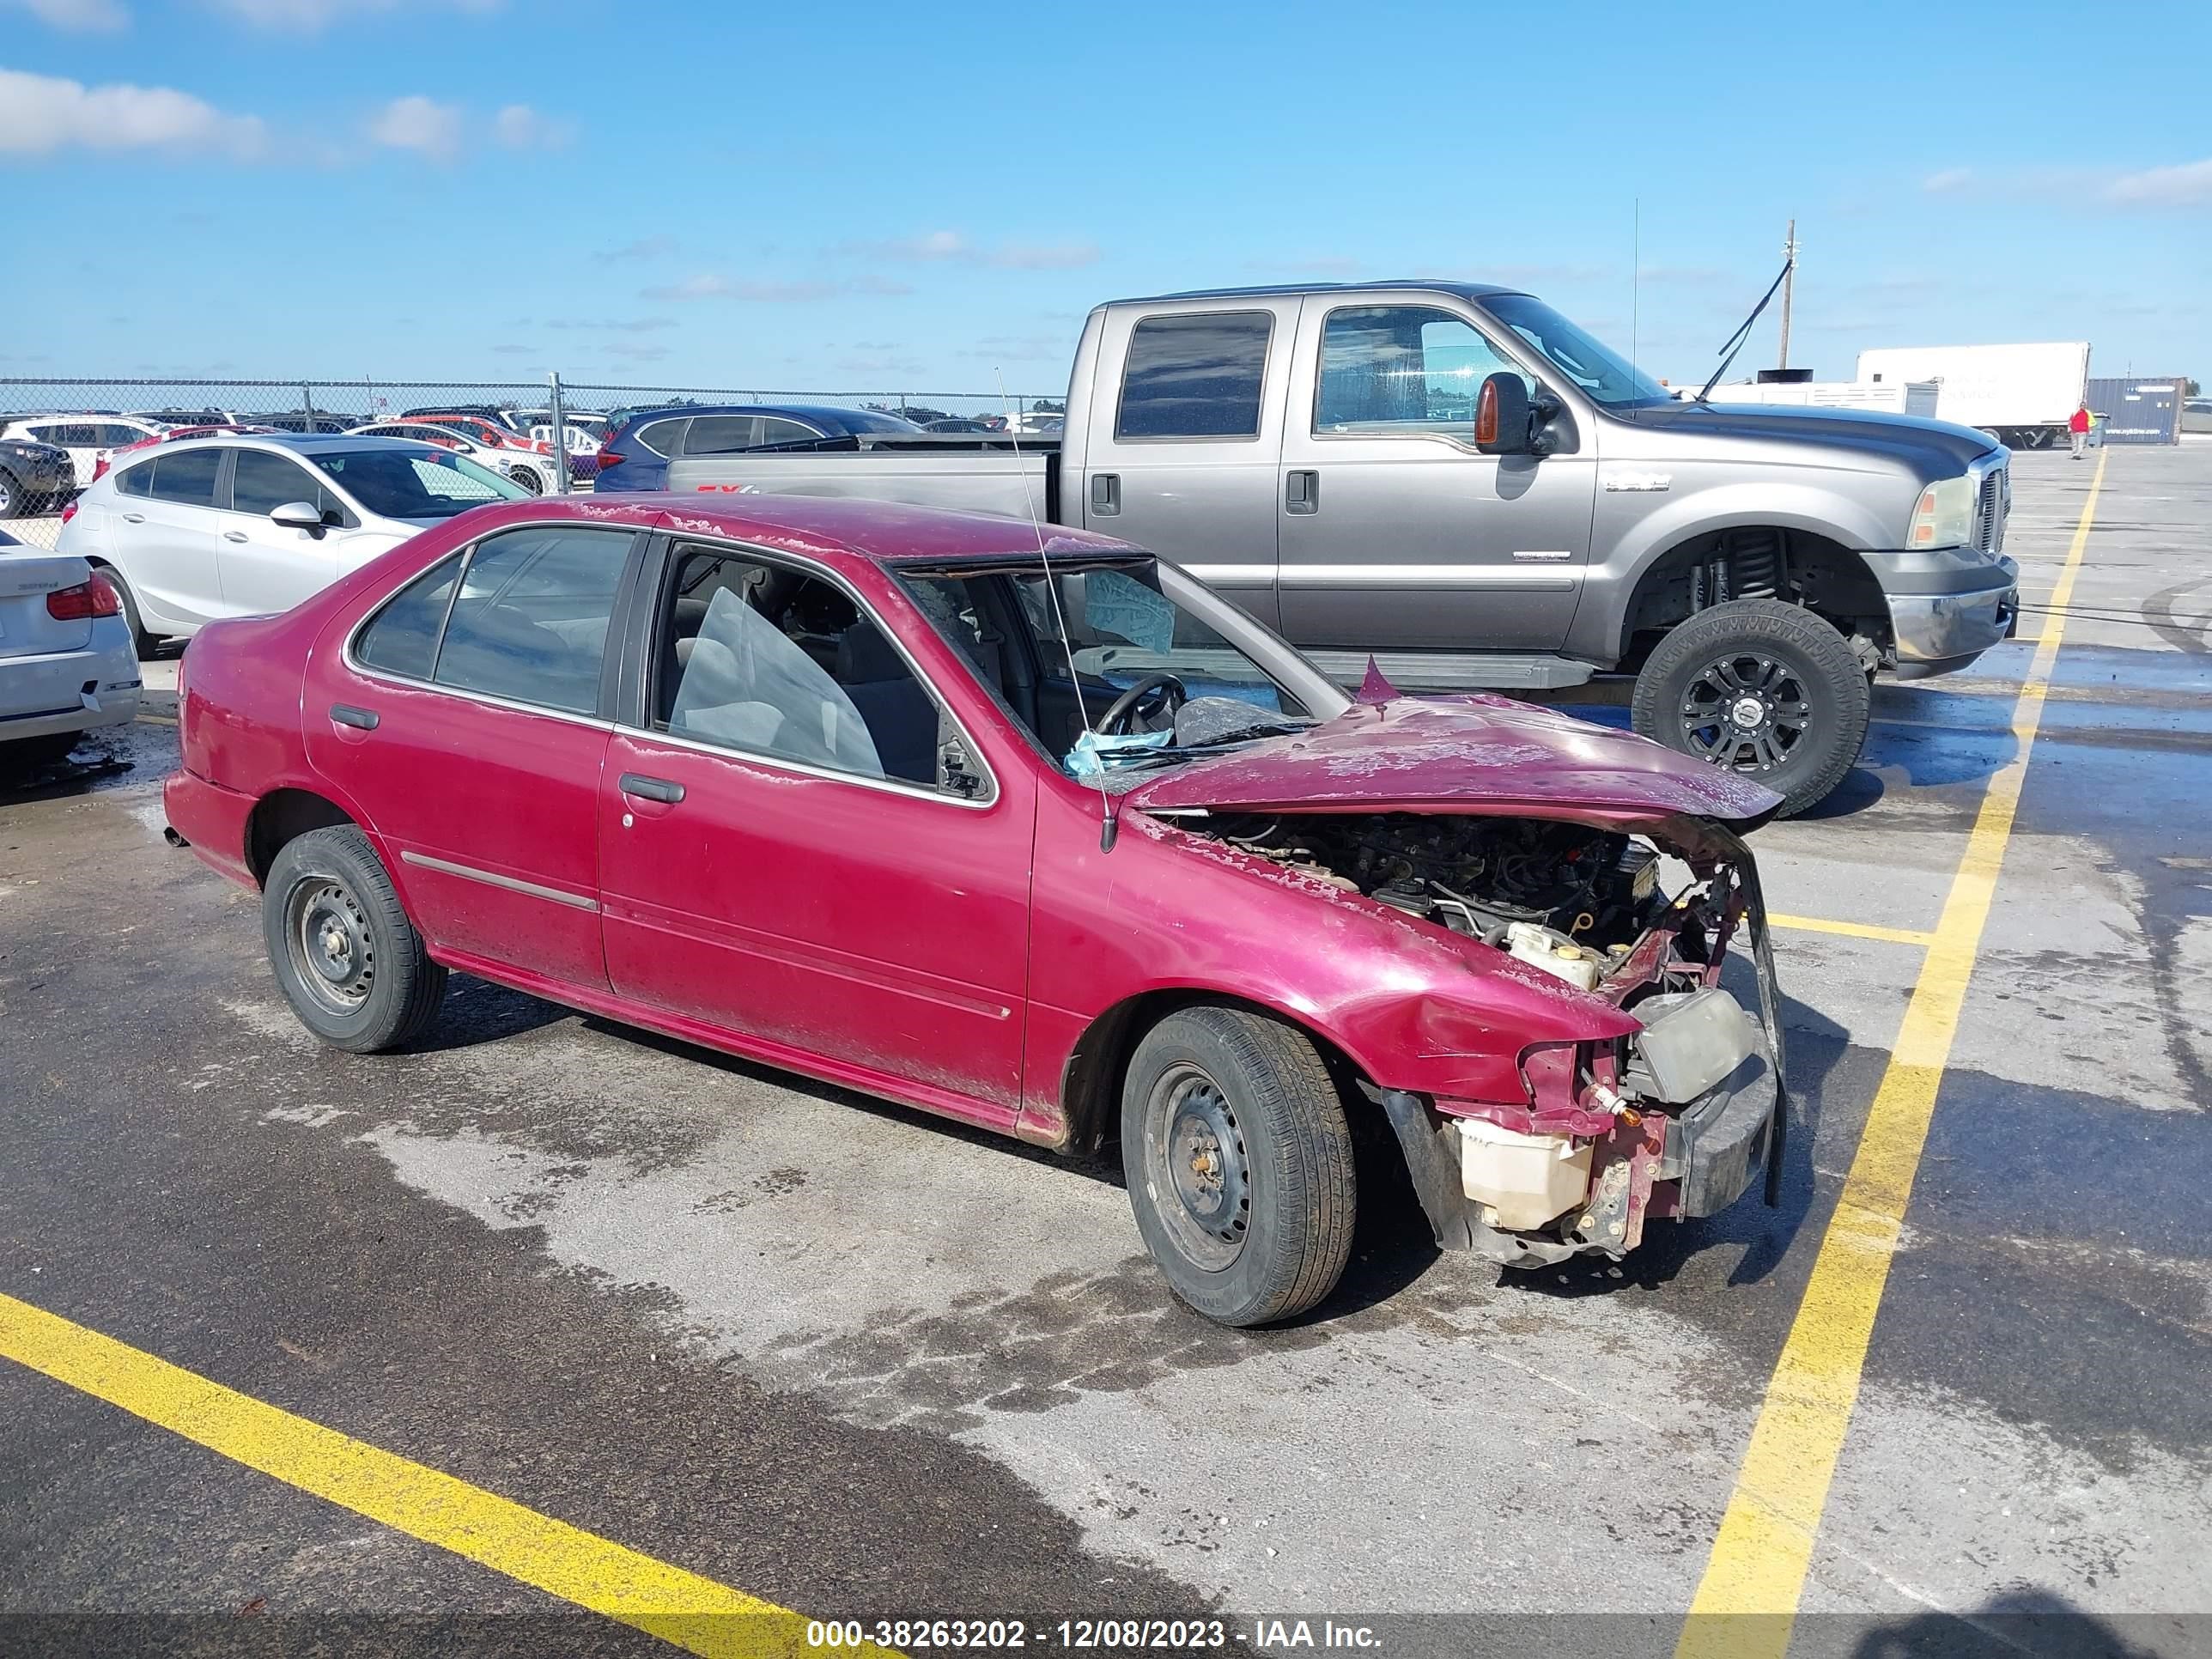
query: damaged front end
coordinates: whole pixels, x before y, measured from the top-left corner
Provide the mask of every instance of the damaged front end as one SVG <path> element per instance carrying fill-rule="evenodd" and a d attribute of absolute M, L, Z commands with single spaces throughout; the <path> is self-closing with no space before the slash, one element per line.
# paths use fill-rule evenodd
<path fill-rule="evenodd" d="M 1755 860 L 1737 833 L 1713 818 L 1676 814 L 1638 824 L 1430 811 L 1286 811 L 1198 815 L 1181 826 L 1485 945 L 1632 1018 L 1638 1030 L 1594 1041 L 1537 1043 L 1519 1052 L 1522 1100 L 1466 1099 L 1386 1087 L 1377 1090 L 1441 1248 L 1473 1250 L 1509 1267 L 1541 1267 L 1586 1251 L 1619 1258 L 1639 1243 L 1650 1219 L 1712 1215 L 1735 1203 L 1762 1168 L 1772 1205 L 1787 1117 L 1779 1048 L 1778 994 Z M 1720 980 L 1731 945 L 1749 943 L 1759 1007 L 1747 1011 Z M 1675 891 L 1662 886 L 1662 853 L 1676 860 Z"/>

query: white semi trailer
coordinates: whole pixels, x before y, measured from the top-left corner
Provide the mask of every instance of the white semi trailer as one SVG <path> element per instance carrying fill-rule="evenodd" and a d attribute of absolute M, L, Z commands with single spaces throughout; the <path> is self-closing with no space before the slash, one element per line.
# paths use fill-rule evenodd
<path fill-rule="evenodd" d="M 1856 380 L 1875 384 L 1931 381 L 1937 382 L 1936 419 L 1979 428 L 2015 449 L 2047 447 L 2064 441 L 2068 421 L 2084 398 L 2091 346 L 2087 342 L 2051 342 L 2020 344 L 1880 349 L 1859 354 Z"/>

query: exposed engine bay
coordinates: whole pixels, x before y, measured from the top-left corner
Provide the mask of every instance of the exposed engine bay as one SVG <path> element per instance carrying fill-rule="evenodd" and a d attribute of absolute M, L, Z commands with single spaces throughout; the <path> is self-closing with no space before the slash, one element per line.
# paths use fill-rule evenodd
<path fill-rule="evenodd" d="M 1641 838 L 1553 820 L 1404 813 L 1222 817 L 1206 825 L 1208 831 L 1238 848 L 1306 871 L 1393 908 L 1485 942 L 1589 990 L 1626 961 L 1669 902 L 1659 887 L 1659 854 Z"/>
<path fill-rule="evenodd" d="M 1554 819 L 1398 813 L 1216 815 L 1201 826 L 1225 843 L 1492 947 L 1634 1014 L 1642 1028 L 1624 1038 L 1529 1048 L 1520 1057 L 1524 1099 L 1449 1100 L 1379 1091 L 1442 1248 L 1474 1249 L 1508 1267 L 1549 1265 L 1586 1250 L 1617 1258 L 1640 1242 L 1647 1217 L 1717 1214 L 1765 1167 L 1770 1204 L 1784 1120 L 1771 961 L 1754 864 L 1739 841 L 1729 855 L 1684 853 L 1689 877 L 1672 896 L 1661 889 L 1660 850 L 1644 837 Z M 1740 925 L 1749 924 L 1763 1019 L 1754 1019 L 1719 982 L 1723 957 Z"/>

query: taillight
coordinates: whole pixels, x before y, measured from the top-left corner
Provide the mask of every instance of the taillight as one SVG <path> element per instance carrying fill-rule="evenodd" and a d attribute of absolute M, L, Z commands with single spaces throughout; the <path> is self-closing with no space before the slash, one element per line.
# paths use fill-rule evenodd
<path fill-rule="evenodd" d="M 49 592 L 45 602 L 50 616 L 56 620 L 70 621 L 119 616 L 123 612 L 119 595 L 104 576 L 95 574 L 85 583 Z"/>
<path fill-rule="evenodd" d="M 602 447 L 597 452 L 596 461 L 598 467 L 602 470 L 621 464 L 625 459 L 622 453 L 611 448 Z"/>
<path fill-rule="evenodd" d="M 110 457 L 103 453 L 97 459 L 94 471 L 89 483 L 96 483 L 109 471 L 111 464 Z"/>
<path fill-rule="evenodd" d="M 62 506 L 59 516 L 60 522 L 65 524 L 70 521 L 77 513 L 80 502 L 77 498 L 73 497 Z"/>

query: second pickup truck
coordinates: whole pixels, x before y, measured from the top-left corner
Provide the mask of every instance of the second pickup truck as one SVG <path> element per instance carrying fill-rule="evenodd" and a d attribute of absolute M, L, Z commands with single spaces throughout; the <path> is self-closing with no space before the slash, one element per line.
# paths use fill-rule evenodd
<path fill-rule="evenodd" d="M 1075 357 L 1060 440 L 872 434 L 712 457 L 682 454 L 680 424 L 667 423 L 671 490 L 854 495 L 1038 516 L 1134 541 L 1182 566 L 1350 682 L 1371 654 L 1401 687 L 1559 690 L 1613 671 L 1635 676 L 1632 724 L 1644 735 L 1767 784 L 1797 813 L 1821 801 L 1851 769 L 1865 740 L 1873 677 L 1919 678 L 1960 670 L 2014 630 L 2018 568 L 2002 551 L 2009 496 L 2008 451 L 1965 427 L 1875 413 L 1684 402 L 1533 295 L 1465 283 L 1227 289 L 1108 303 L 1091 312 Z"/>

